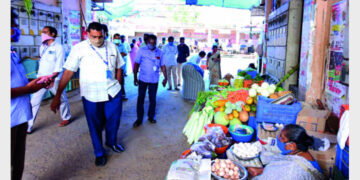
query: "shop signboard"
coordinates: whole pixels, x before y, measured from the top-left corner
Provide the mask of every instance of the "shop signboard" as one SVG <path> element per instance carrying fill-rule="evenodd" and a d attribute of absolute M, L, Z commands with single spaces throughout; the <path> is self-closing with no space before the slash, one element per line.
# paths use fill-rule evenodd
<path fill-rule="evenodd" d="M 340 83 L 340 80 L 343 63 L 344 57 L 343 59 L 344 46 L 345 32 L 345 28 L 348 22 L 346 20 L 346 14 L 348 13 L 347 9 L 347 5 L 348 1 L 344 0 L 336 3 L 332 6 L 331 20 L 330 33 L 330 48 L 329 61 L 327 69 L 326 84 L 326 93 L 325 97 L 326 103 L 333 112 L 339 117 L 340 113 L 340 108 L 342 104 L 347 104 L 348 100 L 348 87 Z"/>

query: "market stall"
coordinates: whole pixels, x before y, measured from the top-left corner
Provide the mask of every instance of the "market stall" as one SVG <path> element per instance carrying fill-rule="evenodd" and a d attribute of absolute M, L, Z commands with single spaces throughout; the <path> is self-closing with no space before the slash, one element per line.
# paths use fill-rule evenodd
<path fill-rule="evenodd" d="M 300 124 L 297 120 L 302 111 L 304 103 L 296 100 L 294 94 L 290 91 L 286 91 L 277 84 L 270 84 L 263 79 L 258 75 L 251 74 L 251 70 L 244 71 L 239 71 L 238 76 L 233 79 L 221 79 L 216 86 L 211 86 L 209 91 L 199 92 L 195 103 L 188 116 L 188 121 L 182 132 L 186 137 L 190 147 L 189 149 L 184 151 L 179 160 L 173 162 L 167 175 L 167 179 L 194 179 L 195 176 L 202 180 L 211 179 L 251 179 L 247 168 L 262 168 L 266 167 L 268 159 L 272 156 L 282 153 L 277 146 L 276 138 L 284 127 L 289 124 Z M 323 157 L 335 159 L 335 145 L 330 143 L 336 143 L 334 136 L 308 132 L 313 136 L 320 141 L 324 142 L 321 147 L 313 151 L 314 157 L 318 161 L 324 175 L 328 177 L 332 171 L 330 164 L 334 165 L 334 161 L 324 161 Z M 291 76 L 291 71 L 286 77 Z"/>

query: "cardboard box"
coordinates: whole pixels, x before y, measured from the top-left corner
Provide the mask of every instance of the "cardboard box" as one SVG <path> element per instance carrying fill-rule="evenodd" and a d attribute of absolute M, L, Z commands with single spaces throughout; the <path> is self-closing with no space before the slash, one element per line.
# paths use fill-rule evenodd
<path fill-rule="evenodd" d="M 298 113 L 296 124 L 297 124 L 303 127 L 308 131 L 321 132 L 321 133 L 324 132 L 325 128 L 326 121 L 330 115 L 331 112 L 328 110 L 318 110 L 316 107 L 316 106 L 303 102 L 302 105 L 302 110 Z"/>
<path fill-rule="evenodd" d="M 335 166 L 336 152 L 336 144 L 331 144 L 330 148 L 326 151 L 319 151 L 309 150 L 309 151 L 314 158 L 318 163 L 323 172 L 324 175 L 328 178 L 333 176 Z"/>

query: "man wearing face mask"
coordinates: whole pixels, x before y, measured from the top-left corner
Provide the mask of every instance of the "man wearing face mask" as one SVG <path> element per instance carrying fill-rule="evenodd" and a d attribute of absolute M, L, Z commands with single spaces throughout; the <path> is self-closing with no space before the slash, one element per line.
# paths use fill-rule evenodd
<path fill-rule="evenodd" d="M 162 51 L 156 47 L 156 39 L 157 39 L 155 35 L 149 35 L 148 39 L 148 43 L 146 47 L 140 48 L 135 58 L 134 77 L 134 85 L 139 86 L 138 90 L 137 111 L 137 119 L 133 125 L 134 127 L 138 127 L 142 124 L 144 113 L 144 102 L 147 88 L 149 92 L 149 99 L 150 103 L 148 113 L 148 119 L 150 123 L 156 123 L 155 117 L 156 101 L 156 95 L 157 91 L 160 72 L 160 67 L 162 71 L 165 78 L 162 83 L 165 88 L 166 84 L 167 78 L 165 63 Z M 137 74 L 140 67 L 140 71 L 139 80 L 138 79 Z"/>
<path fill-rule="evenodd" d="M 177 70 L 178 80 L 178 85 L 176 86 L 181 86 L 182 74 L 181 76 L 182 69 L 181 71 L 182 65 L 182 64 L 186 62 L 187 61 L 186 58 L 190 55 L 190 51 L 188 46 L 185 43 L 185 39 L 186 38 L 182 37 L 180 39 L 180 45 L 177 46 L 178 52 L 177 62 L 178 64 Z"/>
<path fill-rule="evenodd" d="M 121 67 L 125 64 L 115 44 L 104 40 L 104 32 L 101 24 L 97 22 L 91 22 L 87 29 L 87 36 L 89 39 L 81 42 L 73 47 L 64 65 L 65 70 L 60 82 L 57 92 L 51 104 L 51 109 L 55 114 L 60 106 L 60 96 L 73 75 L 80 67 L 80 88 L 85 114 L 87 121 L 94 150 L 96 166 L 104 166 L 106 163 L 106 156 L 102 141 L 102 131 L 105 126 L 106 139 L 105 144 L 115 152 L 119 153 L 124 151 L 123 147 L 117 143 L 117 132 L 119 127 L 122 108 L 121 88 L 120 84 L 122 71 Z"/>
<path fill-rule="evenodd" d="M 174 37 L 170 36 L 168 39 L 168 41 L 169 43 L 164 46 L 163 49 L 164 59 L 166 67 L 167 75 L 168 79 L 168 83 L 169 87 L 168 90 L 172 90 L 172 84 L 171 80 L 173 79 L 173 83 L 175 88 L 175 90 L 179 91 L 178 87 L 177 86 L 177 80 L 176 69 L 177 65 L 176 56 L 178 53 L 177 48 L 174 44 Z"/>
<path fill-rule="evenodd" d="M 21 180 L 23 172 L 24 166 L 25 155 L 26 139 L 26 132 L 28 124 L 27 122 L 32 118 L 32 114 L 30 100 L 30 94 L 35 92 L 50 85 L 53 81 L 53 80 L 42 83 L 38 83 L 41 78 L 38 78 L 29 82 L 28 81 L 25 70 L 23 66 L 20 62 L 21 60 L 15 51 L 11 47 L 11 180 Z M 11 42 L 18 42 L 20 38 L 21 31 L 18 27 L 18 16 L 13 8 L 11 10 Z"/>
<path fill-rule="evenodd" d="M 163 50 L 163 48 L 166 44 L 166 38 L 164 37 L 162 37 L 162 41 L 163 42 L 159 43 L 158 48 L 161 50 Z"/>
<path fill-rule="evenodd" d="M 124 81 L 126 69 L 127 55 L 128 54 L 126 49 L 121 38 L 120 34 L 116 33 L 113 37 L 113 42 L 117 47 L 121 55 L 125 62 L 125 64 L 121 67 L 122 71 L 121 82 L 120 81 L 121 86 L 122 100 L 126 101 L 127 100 L 125 92 L 125 81 Z"/>
<path fill-rule="evenodd" d="M 139 47 L 139 48 L 146 47 L 148 43 L 148 40 L 149 34 L 145 33 L 143 37 L 144 41 L 142 42 L 141 43 Z"/>
<path fill-rule="evenodd" d="M 31 100 L 33 117 L 28 123 L 28 128 L 27 132 L 28 134 L 32 133 L 32 129 L 36 119 L 43 97 L 48 90 L 53 94 L 56 94 L 57 89 L 59 84 L 63 69 L 62 69 L 64 62 L 65 56 L 65 52 L 63 46 L 59 43 L 54 40 L 57 36 L 57 30 L 53 27 L 49 26 L 45 26 L 42 31 L 42 44 L 40 48 L 40 56 L 39 67 L 37 75 L 38 77 L 50 75 L 54 74 L 56 76 L 54 84 L 52 88 L 48 89 L 44 88 L 33 94 Z M 61 95 L 61 102 L 60 111 L 62 122 L 58 125 L 61 127 L 68 125 L 70 121 L 71 116 L 69 107 L 69 103 L 65 91 Z"/>

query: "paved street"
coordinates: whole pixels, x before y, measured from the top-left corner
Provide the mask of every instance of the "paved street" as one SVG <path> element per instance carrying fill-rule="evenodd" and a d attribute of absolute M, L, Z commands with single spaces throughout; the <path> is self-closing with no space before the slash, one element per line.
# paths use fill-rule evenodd
<path fill-rule="evenodd" d="M 107 148 L 108 156 L 108 162 L 105 167 L 96 167 L 94 163 L 94 158 L 92 145 L 84 113 L 79 90 L 75 90 L 68 93 L 73 122 L 65 127 L 57 127 L 61 120 L 59 114 L 53 114 L 50 110 L 50 100 L 44 101 L 40 109 L 34 128 L 33 134 L 27 136 L 27 141 L 25 167 L 23 178 L 25 180 L 90 179 L 130 179 L 128 180 L 153 179 L 155 180 L 164 179 L 172 161 L 178 159 L 182 152 L 190 147 L 186 142 L 186 138 L 182 134 L 182 130 L 187 120 L 186 116 L 194 103 L 182 100 L 180 92 L 168 91 L 163 86 L 159 87 L 157 98 L 157 124 L 151 124 L 145 120 L 143 125 L 136 129 L 132 129 L 132 124 L 136 119 L 137 88 L 133 84 L 133 76 L 129 75 L 126 79 L 126 91 L 129 100 L 123 103 L 123 110 L 121 118 L 120 128 L 118 132 L 118 141 L 124 144 L 126 151 L 120 154 L 114 153 Z M 246 68 L 250 62 L 254 62 L 254 60 L 241 58 L 240 56 L 228 57 L 224 56 L 222 60 L 222 71 L 224 76 L 227 72 L 236 73 L 238 68 Z M 148 102 L 148 96 L 145 102 L 145 114 L 147 114 Z M 205 72 L 207 88 L 208 86 L 208 79 L 207 72 Z"/>

